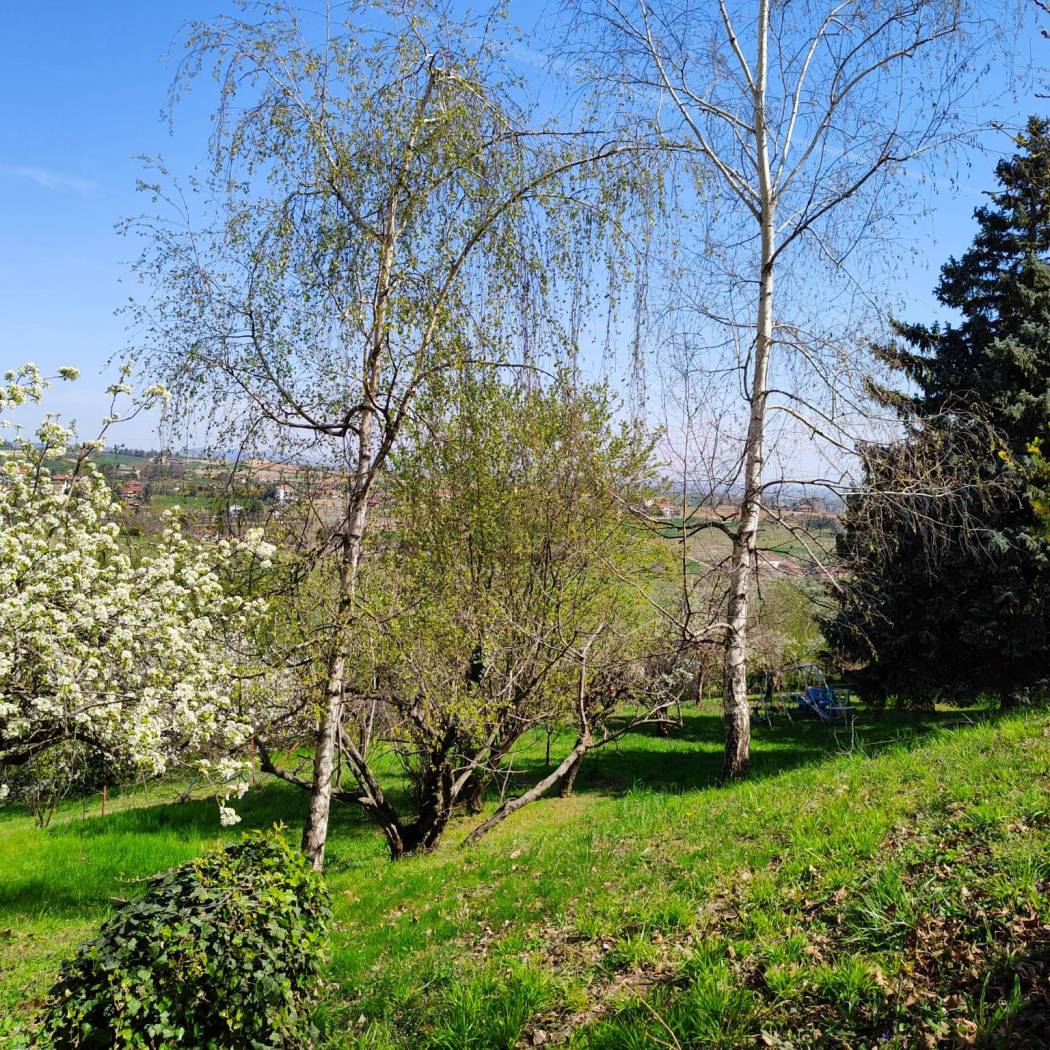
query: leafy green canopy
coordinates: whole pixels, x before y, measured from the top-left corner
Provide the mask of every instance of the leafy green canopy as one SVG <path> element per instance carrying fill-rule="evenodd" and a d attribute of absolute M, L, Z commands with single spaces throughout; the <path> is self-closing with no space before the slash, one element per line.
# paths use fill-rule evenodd
<path fill-rule="evenodd" d="M 574 388 L 569 382 L 510 382 L 492 370 L 430 384 L 419 416 L 393 460 L 362 582 L 351 660 L 350 708 L 370 711 L 366 725 L 348 726 L 342 740 L 361 793 L 352 796 L 385 828 L 395 854 L 435 843 L 453 807 L 481 787 L 531 729 L 570 720 L 586 684 L 596 687 L 652 652 L 661 621 L 650 595 L 665 548 L 632 526 L 632 506 L 652 476 L 652 438 L 633 426 L 616 424 L 613 404 L 603 388 Z M 414 789 L 409 809 L 384 794 L 380 783 L 392 752 L 409 775 Z"/>
<path fill-rule="evenodd" d="M 398 652 L 385 673 L 412 676 L 403 689 L 428 693 L 446 713 L 460 696 L 466 724 L 528 698 L 532 712 L 567 713 L 581 649 L 597 630 L 616 638 L 617 659 L 628 660 L 650 651 L 659 617 L 648 599 L 664 549 L 633 525 L 632 508 L 653 477 L 652 440 L 643 430 L 615 423 L 610 397 L 602 387 L 573 389 L 558 381 L 545 388 L 508 384 L 490 373 L 440 388 L 433 396 L 451 401 L 429 434 L 420 433 L 395 459 L 391 488 L 397 532 L 383 562 L 386 585 L 393 588 L 400 614 L 388 624 Z M 471 659 L 478 661 L 475 675 L 464 677 Z"/>
<path fill-rule="evenodd" d="M 1017 141 L 1019 152 L 997 165 L 998 188 L 975 213 L 978 231 L 969 251 L 944 265 L 936 297 L 961 314 L 958 323 L 943 325 L 897 324 L 899 342 L 882 352 L 887 363 L 910 384 L 905 392 L 879 387 L 876 395 L 899 411 L 909 427 L 906 440 L 888 447 L 868 450 L 866 490 L 849 502 L 841 545 L 851 576 L 828 634 L 845 658 L 867 663 L 871 692 L 927 702 L 938 695 L 972 696 L 984 692 L 1010 699 L 1047 678 L 1050 655 L 1050 562 L 1040 508 L 1045 505 L 1045 475 L 1038 474 L 1038 451 L 1050 421 L 1050 121 L 1033 117 Z M 936 464 L 926 485 L 919 467 Z M 946 477 L 954 479 L 954 492 L 939 483 Z"/>

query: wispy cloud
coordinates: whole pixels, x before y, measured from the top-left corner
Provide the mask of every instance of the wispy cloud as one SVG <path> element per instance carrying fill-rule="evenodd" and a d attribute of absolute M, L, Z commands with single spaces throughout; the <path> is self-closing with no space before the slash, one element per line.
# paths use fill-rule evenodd
<path fill-rule="evenodd" d="M 61 192 L 72 192 L 81 195 L 91 194 L 99 185 L 92 180 L 63 174 L 46 169 L 30 166 L 0 165 L 0 175 L 28 180 L 46 189 Z"/>

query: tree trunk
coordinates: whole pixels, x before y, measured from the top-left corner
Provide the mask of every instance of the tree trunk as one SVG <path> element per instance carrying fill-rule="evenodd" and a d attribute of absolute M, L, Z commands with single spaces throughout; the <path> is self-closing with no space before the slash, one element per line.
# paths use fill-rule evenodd
<path fill-rule="evenodd" d="M 563 778 L 592 745 L 590 736 L 580 740 L 554 771 L 523 794 L 502 804 L 492 815 L 473 829 L 463 841 L 462 846 L 472 845 L 481 837 L 519 809 L 544 795 L 549 788 Z"/>
<path fill-rule="evenodd" d="M 567 771 L 561 783 L 558 794 L 562 797 L 568 797 L 572 795 L 584 758 L 584 752 L 581 752 L 576 758 L 572 765 Z"/>
<path fill-rule="evenodd" d="M 330 812 L 335 768 L 335 743 L 340 721 L 344 664 L 337 642 L 334 647 L 333 658 L 330 663 L 324 699 L 316 731 L 311 793 L 301 846 L 315 870 L 322 871 Z"/>
<path fill-rule="evenodd" d="M 399 860 L 406 851 L 404 836 L 404 830 L 397 819 L 384 819 L 377 814 L 373 814 L 383 832 L 388 844 L 391 860 Z"/>
<path fill-rule="evenodd" d="M 429 772 L 420 787 L 422 795 L 418 818 L 412 822 L 399 827 L 399 848 L 396 853 L 391 842 L 391 856 L 395 861 L 404 855 L 433 849 L 438 843 L 448 824 L 452 811 L 452 795 L 453 779 L 452 772 L 448 765 L 444 763 Z"/>
<path fill-rule="evenodd" d="M 301 846 L 316 871 L 323 868 L 336 765 L 335 761 L 342 709 L 345 673 L 344 639 L 352 614 L 367 514 L 368 480 L 371 466 L 372 414 L 367 412 L 362 416 L 353 493 L 349 502 L 340 570 L 339 595 L 324 697 L 316 731 L 311 793 Z"/>
<path fill-rule="evenodd" d="M 723 782 L 746 774 L 750 759 L 750 710 L 747 694 L 746 671 L 749 596 L 755 565 L 764 461 L 764 434 L 768 392 L 768 368 L 773 339 L 773 285 L 775 252 L 775 200 L 770 170 L 765 110 L 769 0 L 761 0 L 758 16 L 758 49 L 754 98 L 756 152 L 759 164 L 761 250 L 753 372 L 750 393 L 750 415 L 744 450 L 744 475 L 737 530 L 734 537 L 726 634 L 723 702 L 725 729 L 725 749 L 721 778 Z"/>
<path fill-rule="evenodd" d="M 443 761 L 431 771 L 424 782 L 419 817 L 413 826 L 417 829 L 413 849 L 430 849 L 436 845 L 451 816 L 453 775 L 447 762 Z"/>
<path fill-rule="evenodd" d="M 725 731 L 725 751 L 722 772 L 723 781 L 746 774 L 750 757 L 750 710 L 747 693 L 746 671 L 749 598 L 754 575 L 759 524 L 768 361 L 771 339 L 772 263 L 764 267 L 761 281 L 760 308 L 750 420 L 746 445 L 744 491 L 740 506 L 739 522 L 733 545 L 731 579 L 725 646 L 725 668 L 723 688 Z"/>
<path fill-rule="evenodd" d="M 477 815 L 482 811 L 484 794 L 490 781 L 490 777 L 486 774 L 482 774 L 475 770 L 472 774 L 460 793 L 460 798 L 467 813 L 471 815 Z"/>

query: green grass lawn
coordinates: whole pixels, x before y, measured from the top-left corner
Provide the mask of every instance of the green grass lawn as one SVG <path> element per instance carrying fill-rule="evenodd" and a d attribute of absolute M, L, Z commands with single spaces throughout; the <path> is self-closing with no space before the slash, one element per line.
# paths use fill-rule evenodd
<path fill-rule="evenodd" d="M 692 711 L 672 734 L 635 733 L 585 766 L 574 798 L 544 800 L 521 811 L 468 852 L 457 848 L 469 821 L 458 820 L 436 854 L 389 863 L 380 838 L 353 809 L 336 813 L 326 874 L 336 904 L 329 983 L 318 1018 L 328 1047 L 500 1048 L 553 1045 L 587 1048 L 1039 1046 L 1050 1027 L 1050 800 L 1050 719 L 1044 711 L 961 726 L 950 712 L 917 729 L 904 716 L 862 719 L 857 749 L 814 722 L 757 726 L 752 779 L 725 789 L 716 788 L 721 726 L 713 713 Z M 0 1019 L 0 1045 L 21 1045 L 14 1029 L 30 1020 L 66 954 L 110 911 L 112 897 L 131 896 L 144 876 L 193 856 L 224 833 L 208 800 L 171 804 L 171 789 L 129 790 L 100 817 L 98 799 L 65 805 L 44 832 L 17 810 L 0 811 Z M 246 828 L 284 820 L 297 834 L 305 800 L 283 784 L 262 783 L 239 804 Z M 540 746 L 523 765 L 525 778 L 539 774 L 544 757 Z"/>

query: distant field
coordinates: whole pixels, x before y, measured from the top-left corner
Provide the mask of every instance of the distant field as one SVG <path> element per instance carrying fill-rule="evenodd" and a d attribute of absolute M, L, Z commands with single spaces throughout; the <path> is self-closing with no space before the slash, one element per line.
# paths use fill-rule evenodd
<path fill-rule="evenodd" d="M 723 790 L 713 786 L 719 763 L 720 720 L 712 712 L 689 710 L 683 729 L 667 735 L 635 733 L 585 767 L 575 797 L 542 801 L 516 815 L 470 852 L 456 848 L 468 822 L 459 819 L 437 853 L 391 865 L 376 834 L 353 808 L 337 810 L 327 875 L 337 908 L 328 994 L 318 1017 L 328 1047 L 498 1048 L 563 1045 L 593 1050 L 756 1046 L 900 1047 L 963 1045 L 1046 1046 L 1022 1038 L 1050 1015 L 1046 978 L 1050 957 L 1050 718 L 1045 712 L 959 725 L 957 712 L 943 712 L 925 726 L 901 716 L 861 717 L 858 749 L 823 725 L 798 721 L 757 728 L 753 779 Z M 226 837 L 208 800 L 171 804 L 173 789 L 127 790 L 102 818 L 97 799 L 63 805 L 51 828 L 41 832 L 19 811 L 0 811 L 0 1019 L 0 1045 L 21 1045 L 14 1028 L 32 1016 L 63 958 L 110 911 L 110 897 L 135 895 L 143 878 Z M 304 800 L 285 785 L 265 781 L 240 804 L 246 828 L 286 820 L 296 832 Z M 539 744 L 521 764 L 525 779 L 538 776 L 544 757 Z"/>
<path fill-rule="evenodd" d="M 836 530 L 825 522 L 831 515 L 820 514 L 811 519 L 804 515 L 788 516 L 786 525 L 766 517 L 761 523 L 758 542 L 760 551 L 766 558 L 787 557 L 805 567 L 814 563 L 814 557 L 823 561 L 834 554 Z M 696 527 L 712 517 L 700 515 L 689 520 L 686 543 L 691 571 L 702 572 L 706 567 L 719 562 L 729 553 L 731 546 L 730 538 L 717 529 Z M 683 518 L 677 517 L 668 519 L 657 527 L 659 535 L 671 542 L 681 541 Z"/>
<path fill-rule="evenodd" d="M 110 451 L 103 451 L 92 456 L 92 461 L 100 465 L 109 464 L 139 466 L 144 466 L 149 462 L 149 458 L 144 456 L 136 456 L 125 453 L 121 453 Z"/>

